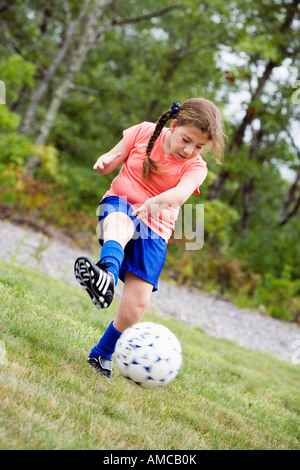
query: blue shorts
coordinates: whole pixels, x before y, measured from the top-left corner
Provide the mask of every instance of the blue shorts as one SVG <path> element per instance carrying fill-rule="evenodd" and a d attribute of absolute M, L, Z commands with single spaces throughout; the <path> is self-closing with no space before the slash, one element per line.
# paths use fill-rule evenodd
<path fill-rule="evenodd" d="M 129 271 L 135 274 L 139 277 L 153 285 L 153 291 L 158 290 L 158 281 L 163 267 L 165 263 L 167 250 L 167 244 L 165 240 L 149 228 L 143 221 L 132 215 L 133 209 L 131 205 L 124 199 L 114 196 L 108 196 L 101 201 L 99 207 L 99 222 L 100 226 L 99 243 L 103 246 L 102 229 L 103 221 L 107 215 L 113 212 L 122 212 L 128 215 L 133 222 L 135 227 L 135 234 L 125 247 L 124 253 L 124 257 L 119 274 L 119 279 L 124 283 L 125 275 L 125 271 Z"/>

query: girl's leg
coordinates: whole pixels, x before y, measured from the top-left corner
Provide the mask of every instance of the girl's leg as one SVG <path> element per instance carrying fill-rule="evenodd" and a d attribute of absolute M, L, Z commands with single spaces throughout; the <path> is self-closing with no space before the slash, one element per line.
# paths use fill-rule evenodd
<path fill-rule="evenodd" d="M 127 271 L 125 274 L 125 278 L 124 287 L 117 314 L 114 321 L 110 325 L 100 340 L 100 341 L 92 350 L 90 354 L 90 358 L 97 358 L 100 356 L 111 358 L 113 354 L 117 340 L 123 331 L 139 321 L 144 313 L 150 301 L 153 285 L 140 278 L 133 273 Z"/>
<path fill-rule="evenodd" d="M 121 212 L 113 212 L 106 216 L 103 222 L 103 228 L 102 232 L 103 244 L 101 251 L 101 256 L 99 266 L 109 272 L 114 276 L 115 287 L 118 282 L 120 267 L 124 258 L 124 249 L 129 240 L 134 236 L 134 225 L 129 216 Z"/>
<path fill-rule="evenodd" d="M 121 332 L 136 323 L 140 320 L 149 304 L 153 288 L 152 284 L 145 281 L 133 273 L 126 271 L 125 278 L 124 287 L 117 314 L 113 323 L 114 328 Z"/>
<path fill-rule="evenodd" d="M 100 261 L 95 265 L 87 258 L 81 257 L 76 260 L 74 268 L 76 278 L 80 284 L 88 293 L 97 308 L 107 308 L 112 301 L 114 293 L 114 288 L 118 281 L 119 272 L 124 256 L 124 250 L 125 246 L 134 234 L 134 225 L 129 216 L 121 212 L 112 212 L 103 220 L 102 237 L 104 242 L 102 248 Z"/>
<path fill-rule="evenodd" d="M 128 215 L 124 213 L 120 212 L 112 212 L 106 216 L 103 222 L 103 231 L 102 236 L 105 244 L 108 240 L 113 240 L 119 243 L 122 247 L 124 249 L 129 240 L 133 237 L 134 233 L 134 225 L 132 221 Z"/>

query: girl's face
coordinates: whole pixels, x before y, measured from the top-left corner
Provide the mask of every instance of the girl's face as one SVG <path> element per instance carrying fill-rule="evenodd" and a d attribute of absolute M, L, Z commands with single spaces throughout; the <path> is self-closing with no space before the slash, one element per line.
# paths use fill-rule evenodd
<path fill-rule="evenodd" d="M 171 123 L 170 128 L 170 133 L 167 133 L 168 137 L 165 143 L 165 148 L 167 154 L 174 156 L 175 160 L 182 161 L 188 160 L 194 158 L 199 155 L 201 151 L 209 141 L 207 134 L 202 132 L 202 131 L 194 126 L 179 126 L 178 122 L 175 118 Z"/>

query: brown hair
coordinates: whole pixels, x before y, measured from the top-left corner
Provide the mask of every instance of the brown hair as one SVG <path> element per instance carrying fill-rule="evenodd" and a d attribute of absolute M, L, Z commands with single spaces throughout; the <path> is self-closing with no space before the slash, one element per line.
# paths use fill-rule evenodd
<path fill-rule="evenodd" d="M 222 119 L 220 111 L 215 104 L 208 100 L 203 98 L 193 98 L 184 102 L 180 107 L 178 114 L 175 117 L 171 108 L 162 114 L 158 120 L 154 131 L 148 143 L 146 150 L 146 157 L 143 164 L 142 177 L 145 180 L 149 179 L 150 173 L 162 174 L 158 164 L 152 159 L 150 157 L 151 152 L 156 141 L 167 122 L 172 118 L 178 119 L 178 126 L 195 126 L 204 133 L 208 133 L 208 138 L 212 145 L 213 151 L 218 158 L 216 162 L 221 163 L 224 152 L 225 144 L 224 137 L 225 137 Z"/>

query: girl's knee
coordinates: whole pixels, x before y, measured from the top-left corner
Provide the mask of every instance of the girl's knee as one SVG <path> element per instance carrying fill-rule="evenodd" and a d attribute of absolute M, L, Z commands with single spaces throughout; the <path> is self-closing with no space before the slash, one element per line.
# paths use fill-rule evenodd
<path fill-rule="evenodd" d="M 120 212 L 112 212 L 104 219 L 103 224 L 103 236 L 104 242 L 111 239 L 118 241 L 122 245 L 123 249 L 128 242 L 133 236 L 134 234 L 134 225 L 132 221 L 129 216 L 124 213 Z"/>
<path fill-rule="evenodd" d="M 153 287 L 152 285 L 145 281 L 144 281 L 134 274 L 130 272 L 126 272 L 125 279 L 124 288 L 118 311 L 117 316 L 114 323 L 120 327 L 119 332 L 138 322 L 145 312 L 149 304 Z"/>
<path fill-rule="evenodd" d="M 123 331 L 127 328 L 138 322 L 139 322 L 146 310 L 149 303 L 147 299 L 136 299 L 135 302 L 121 302 L 119 308 L 117 315 L 114 322 L 116 329 L 119 329 L 119 331 Z"/>
<path fill-rule="evenodd" d="M 139 300 L 141 301 L 137 301 L 133 304 L 130 304 L 126 306 L 125 307 L 123 311 L 124 311 L 125 315 L 132 324 L 138 322 L 144 313 L 148 305 L 148 301 Z"/>

